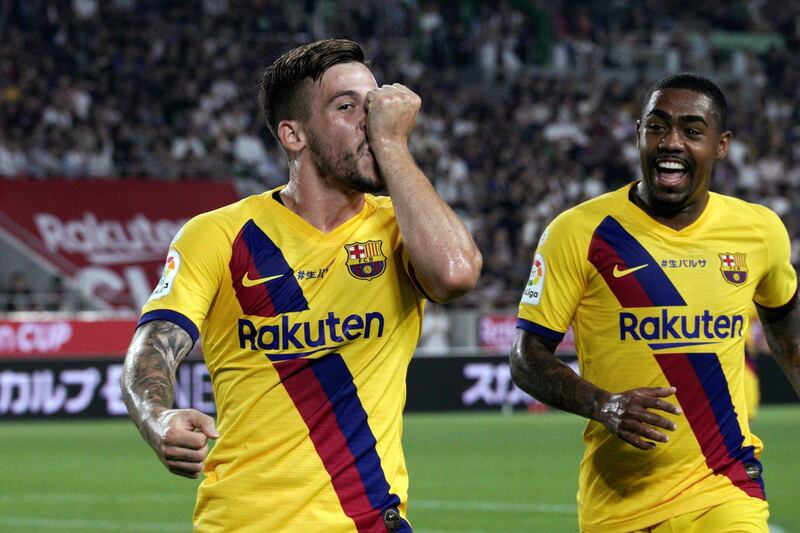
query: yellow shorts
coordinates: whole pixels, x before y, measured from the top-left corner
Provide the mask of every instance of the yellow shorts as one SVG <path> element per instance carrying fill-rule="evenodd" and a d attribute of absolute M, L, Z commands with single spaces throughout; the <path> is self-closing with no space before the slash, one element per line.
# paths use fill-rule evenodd
<path fill-rule="evenodd" d="M 753 498 L 735 500 L 707 509 L 680 515 L 647 529 L 633 533 L 768 533 L 768 521 L 769 513 L 767 501 Z"/>

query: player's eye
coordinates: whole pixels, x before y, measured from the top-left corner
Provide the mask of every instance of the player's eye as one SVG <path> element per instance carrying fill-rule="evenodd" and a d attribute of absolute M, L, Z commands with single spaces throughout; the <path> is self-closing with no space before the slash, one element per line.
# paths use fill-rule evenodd
<path fill-rule="evenodd" d="M 686 134 L 691 137 L 695 137 L 701 135 L 701 133 L 699 130 L 692 128 L 687 128 L 686 130 Z"/>
<path fill-rule="evenodd" d="M 341 111 L 346 111 L 354 107 L 353 104 L 349 103 L 347 103 L 339 105 L 337 109 Z"/>
<path fill-rule="evenodd" d="M 651 123 L 646 126 L 647 131 L 652 132 L 659 132 L 664 130 L 665 129 L 663 125 L 658 123 Z"/>

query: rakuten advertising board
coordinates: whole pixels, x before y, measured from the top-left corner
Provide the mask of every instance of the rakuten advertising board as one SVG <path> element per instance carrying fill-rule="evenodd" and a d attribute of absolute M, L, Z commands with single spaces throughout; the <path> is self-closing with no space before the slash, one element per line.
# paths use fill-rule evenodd
<path fill-rule="evenodd" d="M 0 228 L 32 251 L 45 259 L 75 281 L 85 294 L 114 308 L 139 309 L 154 288 L 161 274 L 169 245 L 179 228 L 192 216 L 233 202 L 239 199 L 231 183 L 205 182 L 156 183 L 142 180 L 112 181 L 94 180 L 56 181 L 0 181 Z"/>
<path fill-rule="evenodd" d="M 488 352 L 508 354 L 510 352 L 517 329 L 517 316 L 512 314 L 491 313 L 480 316 L 478 327 L 478 340 L 480 347 Z M 558 345 L 557 354 L 562 355 L 575 355 L 575 349 L 573 331 L 570 326 L 563 339 Z"/>
<path fill-rule="evenodd" d="M 29 361 L 11 360 L 0 361 L 0 420 L 27 419 L 102 418 L 128 415 L 121 395 L 120 380 L 122 369 L 122 357 L 114 361 L 102 359 L 82 360 L 33 360 Z M 176 407 L 197 409 L 210 414 L 216 413 L 211 382 L 203 361 L 189 360 L 181 364 L 176 375 Z"/>
<path fill-rule="evenodd" d="M 0 320 L 0 419 L 50 419 L 118 417 L 127 415 L 119 386 L 123 358 L 136 326 L 135 319 L 86 321 L 76 320 Z M 409 368 L 407 411 L 492 410 L 509 408 L 538 410 L 544 407 L 517 388 L 512 382 L 506 356 L 486 355 L 481 357 L 414 357 Z M 176 377 L 176 407 L 193 408 L 211 414 L 215 413 L 212 385 L 201 354 L 199 341 L 189 357 L 179 366 Z M 264 356 L 264 365 L 273 364 Z"/>
<path fill-rule="evenodd" d="M 83 358 L 103 358 L 125 354 L 136 324 L 134 320 L 106 320 L 90 321 L 68 320 L 16 320 L 0 321 L 0 364 L 5 360 L 16 359 L 29 360 Z"/>
<path fill-rule="evenodd" d="M 106 320 L 90 321 L 68 320 L 29 320 L 11 321 L 0 321 L 0 419 L 65 418 L 101 418 L 109 416 L 126 416 L 127 412 L 121 396 L 120 385 L 123 358 L 136 326 L 135 320 Z M 206 367 L 196 350 L 179 367 L 176 377 L 176 405 L 181 408 L 195 408 L 207 413 L 215 413 L 212 388 Z"/>

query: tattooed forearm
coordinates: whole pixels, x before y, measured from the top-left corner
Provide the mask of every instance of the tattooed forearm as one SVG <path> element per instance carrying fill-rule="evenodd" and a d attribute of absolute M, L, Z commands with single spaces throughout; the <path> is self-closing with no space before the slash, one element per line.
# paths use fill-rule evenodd
<path fill-rule="evenodd" d="M 758 307 L 759 315 L 768 345 L 773 356 L 791 383 L 796 393 L 800 398 L 800 306 L 796 298 L 790 306 L 775 310 Z"/>
<path fill-rule="evenodd" d="M 192 347 L 191 337 L 180 327 L 170 322 L 162 321 L 153 321 L 144 325 L 137 330 L 125 359 L 121 383 L 122 395 L 130 416 L 146 440 L 152 443 L 154 436 L 149 434 L 146 421 L 172 406 L 174 399 L 174 385 L 176 368 Z"/>
<path fill-rule="evenodd" d="M 510 366 L 513 380 L 524 391 L 548 405 L 589 418 L 594 418 L 602 404 L 610 395 L 579 376 L 567 365 L 554 356 L 555 343 L 537 337 L 526 333 L 519 333 L 513 347 Z"/>

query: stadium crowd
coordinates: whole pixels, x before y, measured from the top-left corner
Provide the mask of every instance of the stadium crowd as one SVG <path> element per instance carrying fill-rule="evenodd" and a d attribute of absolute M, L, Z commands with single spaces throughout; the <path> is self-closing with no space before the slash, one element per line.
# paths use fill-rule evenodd
<path fill-rule="evenodd" d="M 401 81 L 422 96 L 423 107 L 413 139 L 414 155 L 439 192 L 467 223 L 483 253 L 485 266 L 477 289 L 459 304 L 514 306 L 528 273 L 532 251 L 546 223 L 565 208 L 619 186 L 637 176 L 638 154 L 634 145 L 636 113 L 648 84 L 667 72 L 697 71 L 715 78 L 729 97 L 729 127 L 735 132 L 728 159 L 717 167 L 713 189 L 767 205 L 783 217 L 793 240 L 793 263 L 800 266 L 800 9 L 800 5 L 772 0 L 685 2 L 569 1 L 524 1 L 306 0 L 206 0 L 191 2 L 145 0 L 0 1 L 0 175 L 7 179 L 144 177 L 156 180 L 241 178 L 253 192 L 286 182 L 285 159 L 263 124 L 256 97 L 256 83 L 263 67 L 293 45 L 331 36 L 352 38 L 364 46 L 379 83 Z"/>

